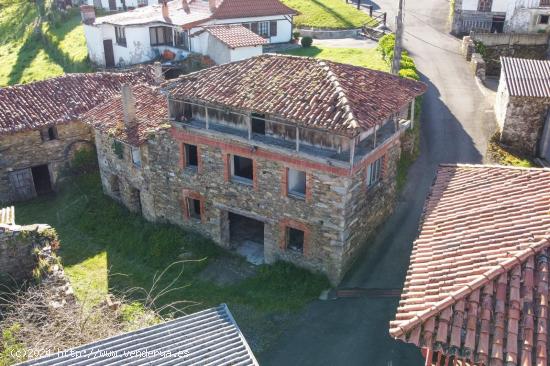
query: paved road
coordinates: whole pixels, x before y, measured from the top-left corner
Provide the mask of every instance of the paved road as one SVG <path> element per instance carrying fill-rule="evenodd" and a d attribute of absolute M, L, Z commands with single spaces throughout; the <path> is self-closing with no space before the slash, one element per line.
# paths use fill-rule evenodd
<path fill-rule="evenodd" d="M 415 59 L 423 79 L 430 87 L 424 99 L 422 122 L 421 155 L 410 170 L 407 184 L 395 212 L 386 223 L 375 241 L 344 280 L 341 287 L 401 288 L 406 273 L 412 242 L 415 238 L 424 200 L 433 179 L 438 163 L 482 163 L 489 137 L 494 129 L 492 113 L 469 72 L 468 67 L 458 53 L 459 41 L 445 32 L 449 5 L 445 0 L 416 0 L 406 2 L 406 25 L 405 46 Z M 388 321 L 392 318 L 398 302 L 397 298 L 359 298 L 328 301 L 315 301 L 306 308 L 296 321 L 270 349 L 260 355 L 261 365 L 334 365 L 411 366 L 423 364 L 418 350 L 414 347 L 392 340 L 388 334 Z M 375 4 L 390 14 L 389 20 L 394 18 L 397 1 L 380 0 Z"/>

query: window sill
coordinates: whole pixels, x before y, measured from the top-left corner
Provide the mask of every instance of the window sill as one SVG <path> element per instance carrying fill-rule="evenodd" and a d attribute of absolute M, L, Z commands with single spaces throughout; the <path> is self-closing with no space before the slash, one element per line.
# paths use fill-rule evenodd
<path fill-rule="evenodd" d="M 183 168 L 183 172 L 185 173 L 192 174 L 197 174 L 198 172 L 198 167 L 196 166 L 186 166 Z"/>
<path fill-rule="evenodd" d="M 252 187 L 253 185 L 253 180 L 246 178 L 236 176 L 232 176 L 231 179 L 232 182 Z"/>
<path fill-rule="evenodd" d="M 303 201 L 305 201 L 305 194 L 298 193 L 289 191 L 288 193 L 288 197 L 298 200 Z"/>
<path fill-rule="evenodd" d="M 116 45 L 122 47 L 127 48 L 127 44 L 116 43 Z"/>

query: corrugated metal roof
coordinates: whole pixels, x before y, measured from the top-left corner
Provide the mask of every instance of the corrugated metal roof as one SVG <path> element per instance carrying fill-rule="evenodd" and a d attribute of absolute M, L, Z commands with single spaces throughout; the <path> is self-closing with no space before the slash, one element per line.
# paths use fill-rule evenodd
<path fill-rule="evenodd" d="M 161 365 L 259 365 L 226 305 L 222 304 L 216 308 L 212 308 L 173 320 L 162 324 L 106 339 L 47 357 L 26 362 L 20 365 L 46 365 L 50 366 L 75 365 Z"/>
<path fill-rule="evenodd" d="M 511 96 L 518 96 L 535 97 L 550 98 L 550 60 L 539 60 L 525 59 L 505 57 L 501 57 L 502 70 L 504 73 L 507 87 Z"/>

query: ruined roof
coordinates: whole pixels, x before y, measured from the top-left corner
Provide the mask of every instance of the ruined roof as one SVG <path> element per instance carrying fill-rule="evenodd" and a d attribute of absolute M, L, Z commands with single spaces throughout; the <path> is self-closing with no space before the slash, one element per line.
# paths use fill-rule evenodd
<path fill-rule="evenodd" d="M 162 4 L 155 4 L 137 8 L 129 11 L 105 16 L 97 18 L 94 23 L 95 25 L 106 23 L 111 24 L 128 26 L 133 25 L 139 25 L 155 23 L 161 23 L 173 25 L 182 26 L 193 24 L 199 24 L 210 19 L 212 13 L 209 7 L 209 2 L 200 0 L 188 2 L 190 12 L 185 11 L 181 0 L 167 1 L 169 18 L 164 18 L 162 14 Z"/>
<path fill-rule="evenodd" d="M 295 10 L 285 5 L 280 0 L 223 0 L 223 1 L 214 12 L 213 18 L 217 19 L 240 18 L 280 15 L 294 15 L 298 13 Z"/>
<path fill-rule="evenodd" d="M 0 208 L 0 225 L 14 225 L 15 223 L 15 211 L 13 206 L 9 206 L 11 207 Z"/>
<path fill-rule="evenodd" d="M 230 48 L 235 49 L 235 48 L 255 46 L 266 44 L 267 40 L 248 29 L 240 24 L 235 24 L 231 25 L 224 25 L 208 26 L 204 27 L 204 30 L 219 40 Z"/>
<path fill-rule="evenodd" d="M 501 57 L 502 70 L 504 73 L 506 85 L 511 96 L 537 97 L 550 98 L 550 60 L 537 60 L 505 57 Z"/>
<path fill-rule="evenodd" d="M 139 85 L 132 88 L 136 104 L 136 120 L 131 129 L 125 128 L 121 93 L 102 104 L 95 107 L 81 116 L 82 120 L 92 126 L 93 128 L 108 134 L 118 139 L 131 145 L 138 146 L 144 143 L 147 139 L 149 134 L 169 126 L 167 123 L 168 109 L 166 96 L 161 93 L 158 87 L 143 85 Z"/>
<path fill-rule="evenodd" d="M 153 83 L 153 72 L 152 67 L 144 67 L 132 72 L 122 73 L 109 73 L 105 72 L 80 74 L 70 74 L 42 81 L 21 85 L 11 86 L 0 89 L 0 136 L 30 130 L 34 130 L 57 124 L 70 122 L 86 111 L 119 93 L 122 83 Z"/>
<path fill-rule="evenodd" d="M 154 326 L 106 339 L 67 351 L 39 359 L 28 361 L 24 365 L 47 366 L 78 364 L 83 366 L 104 365 L 122 365 L 126 364 L 139 365 L 211 365 L 215 366 L 242 365 L 259 365 L 226 304 L 217 307 L 205 310 Z"/>
<path fill-rule="evenodd" d="M 217 66 L 186 75 L 164 84 L 173 99 L 193 99 L 233 108 L 250 110 L 256 112 L 276 115 L 302 126 L 321 129 L 352 137 L 385 121 L 426 90 L 426 85 L 420 82 L 365 68 L 305 57 L 267 54 L 237 62 Z"/>
<path fill-rule="evenodd" d="M 480 365 L 496 364 L 517 365 L 546 365 L 548 349 L 547 335 L 548 317 L 548 260 L 550 241 L 550 169 L 545 169 L 465 165 L 444 165 L 439 168 L 435 182 L 425 205 L 420 234 L 413 247 L 410 264 L 395 321 L 391 321 L 390 334 L 396 338 Z"/>

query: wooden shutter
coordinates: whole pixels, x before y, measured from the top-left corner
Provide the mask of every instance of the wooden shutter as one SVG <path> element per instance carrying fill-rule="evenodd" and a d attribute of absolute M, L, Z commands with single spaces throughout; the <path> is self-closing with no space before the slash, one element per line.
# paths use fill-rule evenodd
<path fill-rule="evenodd" d="M 277 35 L 277 21 L 271 21 L 270 24 L 270 37 L 276 37 Z"/>
<path fill-rule="evenodd" d="M 258 22 L 254 22 L 252 23 L 251 24 L 251 31 L 257 34 L 259 34 L 259 29 Z"/>

